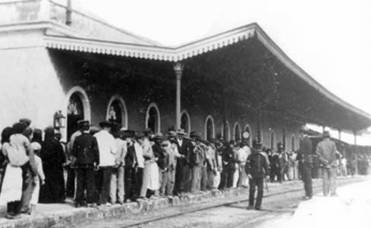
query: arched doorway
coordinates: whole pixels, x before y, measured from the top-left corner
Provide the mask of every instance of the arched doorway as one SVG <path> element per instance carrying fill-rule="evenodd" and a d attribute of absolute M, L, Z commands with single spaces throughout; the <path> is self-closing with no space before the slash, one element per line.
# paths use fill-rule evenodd
<path fill-rule="evenodd" d="M 205 123 L 205 139 L 209 141 L 211 139 L 215 137 L 215 131 L 214 120 L 212 116 L 210 115 L 208 116 L 207 117 Z"/>
<path fill-rule="evenodd" d="M 190 133 L 191 129 L 191 122 L 189 113 L 185 110 L 184 110 L 181 115 L 181 123 L 180 127 L 188 134 Z"/>
<path fill-rule="evenodd" d="M 119 124 L 123 127 L 128 127 L 128 123 L 127 112 L 126 106 L 124 101 L 121 96 L 115 95 L 110 100 L 108 104 L 107 109 L 106 119 L 109 121 L 115 122 Z"/>
<path fill-rule="evenodd" d="M 71 89 L 67 94 L 67 140 L 69 140 L 71 136 L 74 132 L 78 130 L 78 126 L 77 122 L 80 120 L 89 120 L 90 122 L 90 105 L 88 97 L 86 93 L 81 87 L 77 86 Z"/>
<path fill-rule="evenodd" d="M 148 107 L 147 109 L 145 123 L 145 127 L 151 129 L 153 133 L 158 133 L 161 131 L 160 126 L 160 113 L 158 107 L 155 103 L 151 103 Z"/>
<path fill-rule="evenodd" d="M 234 140 L 237 141 L 241 140 L 241 130 L 240 126 L 238 122 L 237 121 L 234 125 Z"/>

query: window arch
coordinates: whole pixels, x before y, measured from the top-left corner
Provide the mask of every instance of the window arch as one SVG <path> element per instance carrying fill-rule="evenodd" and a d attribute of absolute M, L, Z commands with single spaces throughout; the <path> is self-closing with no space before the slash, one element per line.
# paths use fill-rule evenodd
<path fill-rule="evenodd" d="M 204 133 L 205 133 L 204 135 L 206 140 L 210 140 L 210 139 L 215 137 L 215 131 L 214 120 L 212 116 L 210 115 L 209 114 L 206 118 L 204 128 Z"/>
<path fill-rule="evenodd" d="M 233 137 L 235 141 L 240 140 L 241 138 L 241 128 L 239 123 L 237 122 L 235 122 L 233 129 Z"/>
<path fill-rule="evenodd" d="M 248 132 L 249 133 L 249 137 L 247 141 L 251 144 L 249 145 L 252 145 L 252 132 L 250 124 L 246 124 L 244 127 L 244 132 Z"/>
<path fill-rule="evenodd" d="M 87 94 L 83 88 L 79 86 L 74 86 L 76 87 L 72 87 L 68 92 L 67 91 L 65 104 L 67 116 L 67 130 L 66 128 L 65 136 L 67 136 L 67 141 L 74 132 L 78 130 L 78 126 L 77 122 L 80 120 L 86 120 L 90 121 L 91 119 L 91 111 L 90 102 Z"/>
<path fill-rule="evenodd" d="M 226 120 L 222 125 L 222 129 L 221 134 L 223 137 L 225 141 L 230 141 L 230 125 L 228 120 Z"/>
<path fill-rule="evenodd" d="M 119 95 L 116 95 L 112 96 L 108 103 L 106 115 L 106 119 L 112 121 L 119 123 L 123 127 L 128 127 L 128 118 L 126 106 L 124 99 L 120 96 Z"/>
<path fill-rule="evenodd" d="M 184 109 L 181 113 L 181 122 L 180 126 L 185 132 L 189 134 L 191 131 L 191 119 L 189 113 L 185 110 Z"/>
<path fill-rule="evenodd" d="M 146 112 L 145 123 L 145 128 L 149 128 L 155 133 L 159 133 L 161 130 L 161 126 L 160 128 L 161 123 L 160 118 L 160 112 L 158 107 L 156 103 L 151 103 L 148 107 Z"/>

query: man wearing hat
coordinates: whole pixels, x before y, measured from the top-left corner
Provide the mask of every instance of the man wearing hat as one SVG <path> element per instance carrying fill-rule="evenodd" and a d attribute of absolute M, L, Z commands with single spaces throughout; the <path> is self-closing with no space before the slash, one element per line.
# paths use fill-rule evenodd
<path fill-rule="evenodd" d="M 98 143 L 99 157 L 100 158 L 99 162 L 98 181 L 97 185 L 99 194 L 99 204 L 108 204 L 108 201 L 110 193 L 110 183 L 112 168 L 115 164 L 115 156 L 117 151 L 116 146 L 116 142 L 112 134 L 110 133 L 112 125 L 109 121 L 100 122 L 101 131 L 100 131 L 94 135 Z"/>
<path fill-rule="evenodd" d="M 75 175 L 76 177 L 75 171 L 72 166 L 74 165 L 72 163 L 71 165 L 72 157 L 72 152 L 74 144 L 76 138 L 81 135 L 84 127 L 85 126 L 90 124 L 89 121 L 85 120 L 80 120 L 78 121 L 77 122 L 78 130 L 73 133 L 70 138 L 70 140 L 67 144 L 67 160 L 68 160 L 67 164 L 70 164 L 65 168 L 67 168 L 67 172 L 66 195 L 69 197 L 74 197 L 75 189 Z"/>
<path fill-rule="evenodd" d="M 80 130 L 81 134 L 75 138 L 73 146 L 71 155 L 73 159 L 74 166 L 76 167 L 77 185 L 75 203 L 76 207 L 85 206 L 87 202 L 87 204 L 95 204 L 97 199 L 96 198 L 95 174 L 94 169 L 99 163 L 99 157 L 98 146 L 96 138 L 89 134 L 89 130 L 90 126 L 89 121 L 84 121 L 80 123 Z M 85 190 L 87 195 L 88 196 L 84 196 Z"/>
<path fill-rule="evenodd" d="M 307 128 L 303 127 L 300 131 L 300 141 L 298 154 L 297 159 L 300 163 L 301 165 L 301 169 L 302 179 L 304 183 L 305 197 L 303 198 L 307 199 L 311 199 L 313 194 L 312 185 L 312 175 L 313 159 L 313 155 L 312 142 L 308 136 L 307 134 L 308 130 Z"/>
<path fill-rule="evenodd" d="M 194 140 L 193 143 L 193 150 L 190 157 L 190 161 L 192 173 L 191 190 L 192 194 L 201 190 L 201 184 L 202 176 L 201 176 L 204 163 L 206 158 L 205 155 L 205 149 L 203 145 L 201 140 L 201 136 L 196 132 L 192 132 L 190 136 Z"/>
<path fill-rule="evenodd" d="M 248 156 L 245 168 L 249 181 L 250 190 L 249 195 L 249 204 L 248 209 L 253 209 L 260 210 L 262 202 L 263 194 L 263 188 L 264 180 L 265 176 L 268 176 L 269 172 L 269 168 L 267 160 L 263 154 L 262 150 L 262 146 L 261 142 L 254 140 L 253 145 L 254 151 Z M 257 197 L 255 202 L 255 193 L 257 187 Z"/>
<path fill-rule="evenodd" d="M 177 158 L 176 174 L 175 181 L 174 194 L 177 194 L 185 192 L 189 192 L 191 188 L 191 179 L 192 181 L 190 162 L 190 156 L 192 152 L 193 148 L 192 142 L 184 137 L 186 134 L 184 130 L 185 129 L 179 129 L 176 133 L 176 138 L 175 142 L 177 146 L 178 150 L 179 153 L 184 156 Z"/>
<path fill-rule="evenodd" d="M 323 192 L 324 196 L 328 196 L 330 193 L 331 197 L 336 195 L 336 182 L 337 162 L 336 151 L 337 151 L 335 143 L 330 139 L 330 135 L 328 131 L 324 131 L 323 134 L 323 140 L 317 145 L 316 150 L 316 154 L 318 155 L 322 170 L 323 188 Z"/>

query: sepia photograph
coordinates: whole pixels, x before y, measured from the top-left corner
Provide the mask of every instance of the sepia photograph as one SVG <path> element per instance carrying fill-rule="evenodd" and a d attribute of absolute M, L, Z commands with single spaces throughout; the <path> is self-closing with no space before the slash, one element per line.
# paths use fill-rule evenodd
<path fill-rule="evenodd" d="M 371 96 L 371 1 L 366 0 L 93 0 L 0 0 L 0 146 L 0 228 L 328 228 L 371 227 Z"/>

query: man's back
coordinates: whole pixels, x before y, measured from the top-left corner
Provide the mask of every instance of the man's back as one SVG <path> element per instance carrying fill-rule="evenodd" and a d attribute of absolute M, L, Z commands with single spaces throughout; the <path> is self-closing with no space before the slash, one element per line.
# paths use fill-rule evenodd
<path fill-rule="evenodd" d="M 334 142 L 328 138 L 327 138 L 323 140 L 317 145 L 316 152 L 319 156 L 321 161 L 322 160 L 325 160 L 330 164 L 336 161 L 336 146 Z"/>
<path fill-rule="evenodd" d="M 87 133 L 84 133 L 78 136 L 77 136 L 74 142 L 74 145 L 72 153 L 73 156 L 76 157 L 76 164 L 79 165 L 87 165 L 96 163 L 97 165 L 99 162 L 99 156 L 98 147 L 97 143 L 96 138 Z"/>
<path fill-rule="evenodd" d="M 258 151 L 254 151 L 247 159 L 246 168 L 246 172 L 247 174 L 251 174 L 254 177 L 264 177 L 266 174 L 267 176 L 269 171 L 268 169 L 268 165 L 267 160 L 264 155 L 263 155 Z"/>
<path fill-rule="evenodd" d="M 313 151 L 312 142 L 309 138 L 305 136 L 300 142 L 299 153 L 301 157 L 300 157 L 303 162 L 312 163 L 313 161 L 312 153 Z"/>

